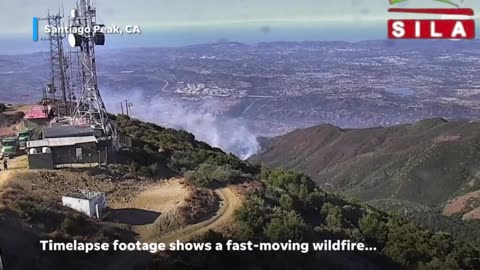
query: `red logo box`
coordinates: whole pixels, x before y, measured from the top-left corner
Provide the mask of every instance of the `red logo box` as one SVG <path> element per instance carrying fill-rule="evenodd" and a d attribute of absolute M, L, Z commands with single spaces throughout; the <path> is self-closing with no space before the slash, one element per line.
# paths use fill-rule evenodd
<path fill-rule="evenodd" d="M 388 38 L 391 39 L 475 39 L 475 21 L 472 19 L 420 19 L 416 20 L 408 19 L 392 19 L 388 21 Z M 388 12 L 401 13 L 434 14 L 437 15 L 450 15 L 473 16 L 474 14 L 473 9 L 464 9 L 460 8 L 454 9 L 418 9 L 396 8 L 391 8 Z"/>

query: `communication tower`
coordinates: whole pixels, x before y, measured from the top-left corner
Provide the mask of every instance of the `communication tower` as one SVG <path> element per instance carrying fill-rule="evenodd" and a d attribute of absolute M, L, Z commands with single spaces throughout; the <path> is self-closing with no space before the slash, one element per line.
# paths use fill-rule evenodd
<path fill-rule="evenodd" d="M 72 10 L 70 16 L 70 24 L 71 32 L 68 37 L 68 41 L 71 47 L 79 49 L 79 61 L 81 77 L 81 84 L 79 87 L 79 95 L 77 98 L 77 105 L 73 114 L 73 125 L 83 124 L 93 126 L 98 129 L 102 129 L 106 136 L 115 136 L 115 131 L 113 125 L 109 120 L 106 108 L 98 88 L 96 69 L 95 46 L 103 46 L 105 43 L 105 36 L 103 32 L 93 30 L 102 25 L 97 24 L 96 19 L 96 10 L 90 0 L 79 0 L 75 9 Z"/>
<path fill-rule="evenodd" d="M 44 98 L 46 99 L 51 98 L 51 105 L 55 108 L 57 116 L 67 116 L 71 115 L 71 101 L 69 98 L 70 94 L 68 70 L 68 62 L 64 53 L 63 42 L 65 35 L 62 31 L 51 31 L 46 39 L 49 43 L 49 47 L 50 51 L 49 55 L 50 67 L 50 81 L 48 82 L 44 91 Z M 53 29 L 58 29 L 63 28 L 62 20 L 64 16 L 60 11 L 54 15 L 49 12 L 46 18 L 40 18 L 41 21 L 46 21 L 49 26 Z M 60 91 L 60 103 L 56 95 L 58 88 Z"/>

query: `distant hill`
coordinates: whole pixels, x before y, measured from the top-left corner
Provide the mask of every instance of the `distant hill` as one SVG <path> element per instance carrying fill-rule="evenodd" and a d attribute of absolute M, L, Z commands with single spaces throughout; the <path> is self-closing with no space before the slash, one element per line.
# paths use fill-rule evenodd
<path fill-rule="evenodd" d="M 464 205 L 448 206 L 450 213 L 455 208 L 457 213 L 466 214 L 480 207 L 480 200 L 474 191 L 480 190 L 480 122 L 456 121 L 449 122 L 443 119 L 431 119 L 408 125 L 402 125 L 385 128 L 353 129 L 342 129 L 329 125 L 322 125 L 294 131 L 288 134 L 268 140 L 263 139 L 264 151 L 254 157 L 270 167 L 281 167 L 298 170 L 306 173 L 314 179 L 323 189 L 351 195 L 363 201 L 372 201 L 376 206 L 391 207 L 400 204 L 401 208 L 406 206 L 417 209 L 441 209 L 451 200 L 462 195 L 472 194 L 471 198 L 464 197 L 451 202 Z M 471 214 L 464 217 L 472 217 Z"/>

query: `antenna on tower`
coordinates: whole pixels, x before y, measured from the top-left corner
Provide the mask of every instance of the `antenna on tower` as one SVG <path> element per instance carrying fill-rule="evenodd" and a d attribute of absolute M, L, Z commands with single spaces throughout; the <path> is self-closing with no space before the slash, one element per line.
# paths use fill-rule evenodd
<path fill-rule="evenodd" d="M 96 9 L 92 5 L 90 0 L 78 0 L 76 9 L 71 10 L 70 25 L 72 32 L 68 37 L 68 42 L 72 48 L 77 48 L 79 52 L 79 58 L 81 73 L 81 80 L 82 84 L 79 90 L 79 97 L 77 97 L 77 105 L 73 114 L 73 124 L 87 124 L 102 129 L 106 136 L 115 136 L 115 131 L 113 126 L 109 120 L 106 108 L 98 88 L 96 69 L 95 52 L 95 47 L 104 45 L 105 41 L 105 33 L 93 31 L 97 25 L 96 20 Z M 91 31 L 84 31 L 87 29 Z"/>

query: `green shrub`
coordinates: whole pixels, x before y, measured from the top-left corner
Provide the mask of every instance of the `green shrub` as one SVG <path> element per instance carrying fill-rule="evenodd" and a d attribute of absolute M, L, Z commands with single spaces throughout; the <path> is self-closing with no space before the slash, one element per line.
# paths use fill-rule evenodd
<path fill-rule="evenodd" d="M 251 194 L 253 195 L 249 195 L 242 207 L 237 210 L 236 215 L 236 219 L 246 226 L 251 229 L 246 229 L 246 231 L 252 231 L 256 234 L 260 233 L 270 218 L 270 213 L 271 211 L 265 201 L 262 197 L 256 194 Z"/>
<path fill-rule="evenodd" d="M 289 240 L 296 242 L 301 242 L 307 228 L 301 218 L 299 214 L 294 211 L 287 211 L 276 208 L 274 211 L 273 217 L 270 221 L 266 226 L 264 230 L 264 234 L 266 238 L 270 241 L 275 242 L 286 242 Z"/>
<path fill-rule="evenodd" d="M 28 221 L 32 221 L 41 217 L 44 213 L 48 211 L 49 204 L 37 198 L 31 197 L 22 197 L 15 201 L 13 205 L 14 209 L 19 213 L 21 217 Z"/>
<path fill-rule="evenodd" d="M 368 213 L 361 218 L 359 222 L 359 227 L 360 231 L 364 234 L 367 239 L 371 241 L 376 245 L 383 244 L 386 242 L 387 234 L 387 228 L 385 223 L 376 216 L 374 214 Z"/>
<path fill-rule="evenodd" d="M 89 224 L 88 223 L 86 219 L 80 214 L 74 213 L 76 214 L 67 214 L 62 223 L 60 227 L 60 230 L 64 233 L 71 235 L 75 235 L 79 234 L 87 228 Z"/>
<path fill-rule="evenodd" d="M 204 163 L 199 166 L 197 170 L 193 171 L 188 171 L 185 175 L 185 179 L 190 183 L 196 186 L 205 187 L 211 187 L 216 184 L 221 185 L 231 183 L 242 175 L 240 171 L 232 169 L 229 165 L 222 166 L 218 166 L 206 163 Z"/>
<path fill-rule="evenodd" d="M 294 202 L 293 198 L 289 195 L 287 194 L 283 194 L 280 198 L 279 202 L 281 207 L 286 210 L 294 210 L 295 208 Z"/>

